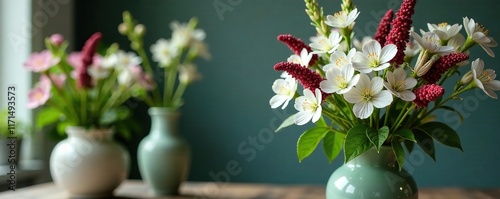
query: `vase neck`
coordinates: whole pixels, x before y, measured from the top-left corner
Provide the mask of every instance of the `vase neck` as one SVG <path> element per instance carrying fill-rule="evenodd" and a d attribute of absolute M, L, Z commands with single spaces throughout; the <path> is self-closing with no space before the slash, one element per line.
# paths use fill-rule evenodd
<path fill-rule="evenodd" d="M 384 146 L 380 148 L 379 152 L 374 148 L 372 148 L 363 153 L 346 164 L 350 164 L 354 166 L 365 165 L 369 165 L 377 167 L 385 167 L 396 168 L 397 166 L 396 158 L 393 151 L 391 147 L 388 147 Z"/>
<path fill-rule="evenodd" d="M 173 111 L 167 108 L 151 107 L 148 112 L 151 118 L 151 129 L 150 134 L 153 136 L 177 136 L 178 129 L 178 119 L 180 115 L 181 114 L 177 111 Z"/>

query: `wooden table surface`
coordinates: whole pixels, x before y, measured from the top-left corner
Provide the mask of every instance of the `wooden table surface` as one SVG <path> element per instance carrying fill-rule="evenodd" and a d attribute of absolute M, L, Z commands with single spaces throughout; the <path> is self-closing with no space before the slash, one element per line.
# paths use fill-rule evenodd
<path fill-rule="evenodd" d="M 237 183 L 221 183 L 187 182 L 182 185 L 181 190 L 182 196 L 162 197 L 166 199 L 229 199 L 325 199 L 325 186 L 295 185 L 277 185 L 259 184 Z M 500 199 L 500 189 L 481 190 L 475 189 L 443 188 L 421 188 L 419 194 L 419 199 Z M 52 183 L 43 184 L 11 191 L 0 192 L 0 199 L 66 199 L 70 197 L 61 189 L 57 187 Z M 143 182 L 135 180 L 130 180 L 123 183 L 115 192 L 115 199 L 147 199 L 156 198 L 149 195 L 146 185 Z"/>

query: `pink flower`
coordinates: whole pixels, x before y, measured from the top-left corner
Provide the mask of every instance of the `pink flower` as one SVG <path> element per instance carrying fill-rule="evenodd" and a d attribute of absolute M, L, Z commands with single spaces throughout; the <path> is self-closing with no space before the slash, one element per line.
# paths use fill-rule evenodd
<path fill-rule="evenodd" d="M 140 86 L 146 89 L 147 90 L 151 90 L 154 88 L 155 84 L 154 80 L 152 78 L 150 74 L 144 73 L 141 66 L 134 66 L 130 68 L 131 73 L 133 74 L 134 78 Z"/>
<path fill-rule="evenodd" d="M 391 63 L 395 63 L 398 65 L 402 64 L 404 61 L 406 45 L 409 41 L 409 36 L 412 24 L 412 20 L 411 17 L 414 13 L 414 9 L 416 4 L 416 0 L 404 0 L 400 8 L 397 13 L 395 18 L 392 23 L 392 28 L 387 37 L 385 45 L 390 44 L 396 44 L 398 51 L 396 55 L 392 60 Z"/>
<path fill-rule="evenodd" d="M 27 61 L 23 63 L 25 68 L 26 69 L 33 72 L 42 72 L 47 70 L 51 67 L 59 63 L 60 59 L 56 57 L 53 57 L 51 53 L 49 51 L 45 50 L 39 53 L 35 53 L 31 54 Z"/>
<path fill-rule="evenodd" d="M 64 37 L 60 34 L 54 34 L 52 35 L 51 35 L 49 39 L 51 44 L 58 47 L 59 46 L 64 42 Z"/>
<path fill-rule="evenodd" d="M 63 88 L 66 81 L 66 77 L 67 78 L 65 74 L 50 74 L 50 77 L 57 88 Z M 48 77 L 45 76 L 41 76 L 46 78 Z"/>
<path fill-rule="evenodd" d="M 374 39 L 378 41 L 381 44 L 385 44 L 386 42 L 386 38 L 389 33 L 391 29 L 391 24 L 393 17 L 394 14 L 392 9 L 389 9 L 381 20 L 377 29 L 377 31 L 374 37 Z"/>
<path fill-rule="evenodd" d="M 36 84 L 35 88 L 28 93 L 28 102 L 27 107 L 31 109 L 33 109 L 45 104 L 49 98 L 50 96 L 50 91 L 51 87 L 50 80 L 45 76 L 41 76 L 40 81 Z"/>
<path fill-rule="evenodd" d="M 416 99 L 413 101 L 417 107 L 422 108 L 427 107 L 429 103 L 436 100 L 443 95 L 445 91 L 443 87 L 435 84 L 428 84 L 420 87 L 414 90 L 415 96 L 416 94 Z"/>
<path fill-rule="evenodd" d="M 307 45 L 300 39 L 296 38 L 289 34 L 282 34 L 277 37 L 277 39 L 288 46 L 295 54 L 300 56 L 302 49 L 306 49 L 308 53 L 311 53 L 312 51 L 311 47 Z M 316 62 L 318 58 L 317 54 L 314 54 L 309 63 L 309 67 L 310 66 Z"/>
<path fill-rule="evenodd" d="M 73 52 L 69 54 L 67 58 L 67 62 L 76 69 L 82 67 L 83 63 L 82 62 L 81 52 Z M 95 54 L 93 58 L 92 63 L 90 67 L 101 67 L 102 59 L 103 59 L 101 55 L 97 54 Z"/>

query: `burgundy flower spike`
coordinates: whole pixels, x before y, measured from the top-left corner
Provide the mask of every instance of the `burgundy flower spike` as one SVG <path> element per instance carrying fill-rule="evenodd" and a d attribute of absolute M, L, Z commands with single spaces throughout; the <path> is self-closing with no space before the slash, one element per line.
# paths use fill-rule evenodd
<path fill-rule="evenodd" d="M 292 35 L 288 34 L 282 34 L 277 37 L 278 40 L 285 44 L 296 54 L 300 56 L 302 49 L 306 48 L 307 52 L 310 53 L 312 52 L 312 49 L 301 40 L 301 39 L 293 37 Z M 310 66 L 314 64 L 317 61 L 318 57 L 316 54 L 314 54 L 311 59 L 308 66 Z"/>
<path fill-rule="evenodd" d="M 432 84 L 438 82 L 441 77 L 444 73 L 457 64 L 468 59 L 469 57 L 467 54 L 463 53 L 453 53 L 448 55 L 440 57 L 440 58 L 436 60 L 430 70 L 423 76 L 422 76 L 425 81 L 429 84 Z"/>
<path fill-rule="evenodd" d="M 386 38 L 390 31 L 391 25 L 392 19 L 393 21 L 393 16 L 394 14 L 392 9 L 389 9 L 381 20 L 374 38 L 376 40 L 381 44 L 385 44 L 386 42 Z"/>
<path fill-rule="evenodd" d="M 96 49 L 99 42 L 102 37 L 102 35 L 100 32 L 96 32 L 86 41 L 83 47 L 81 52 L 82 66 L 76 69 L 78 81 L 77 82 L 77 86 L 80 88 L 90 88 L 92 87 L 92 83 L 90 74 L 88 73 L 88 69 L 93 62 L 93 58 L 95 53 L 96 53 Z"/>
<path fill-rule="evenodd" d="M 411 17 L 414 13 L 414 9 L 416 4 L 416 0 L 404 0 L 399 10 L 396 15 L 396 17 L 392 23 L 392 28 L 387 37 L 385 45 L 390 44 L 395 44 L 398 50 L 396 55 L 391 61 L 391 63 L 396 63 L 397 65 L 396 67 L 404 62 L 404 58 L 405 56 L 404 51 L 409 40 L 409 36 L 412 24 L 412 20 Z"/>

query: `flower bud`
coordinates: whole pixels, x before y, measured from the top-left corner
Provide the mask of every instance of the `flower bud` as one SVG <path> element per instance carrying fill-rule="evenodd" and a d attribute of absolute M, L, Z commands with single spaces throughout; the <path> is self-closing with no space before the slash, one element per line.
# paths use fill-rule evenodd
<path fill-rule="evenodd" d="M 436 60 L 437 60 L 437 57 L 435 55 L 424 64 L 419 66 L 418 64 L 415 68 L 416 69 L 414 69 L 417 76 L 420 77 L 424 76 L 431 68 Z"/>
<path fill-rule="evenodd" d="M 136 25 L 134 29 L 134 33 L 140 36 L 144 35 L 145 31 L 145 26 L 143 24 L 139 24 L 137 25 Z"/>
<path fill-rule="evenodd" d="M 472 74 L 473 76 L 472 71 L 468 71 L 461 79 L 460 82 L 461 85 L 465 85 L 470 83 L 471 82 L 473 77 L 472 78 Z"/>
<path fill-rule="evenodd" d="M 119 23 L 118 29 L 119 33 L 123 35 L 124 35 L 128 34 L 129 30 L 129 29 L 126 24 L 122 23 L 120 25 Z"/>
<path fill-rule="evenodd" d="M 60 34 L 53 34 L 52 36 L 51 34 L 49 41 L 50 39 L 50 42 L 52 45 L 57 47 L 61 45 L 64 41 L 64 37 Z"/>

